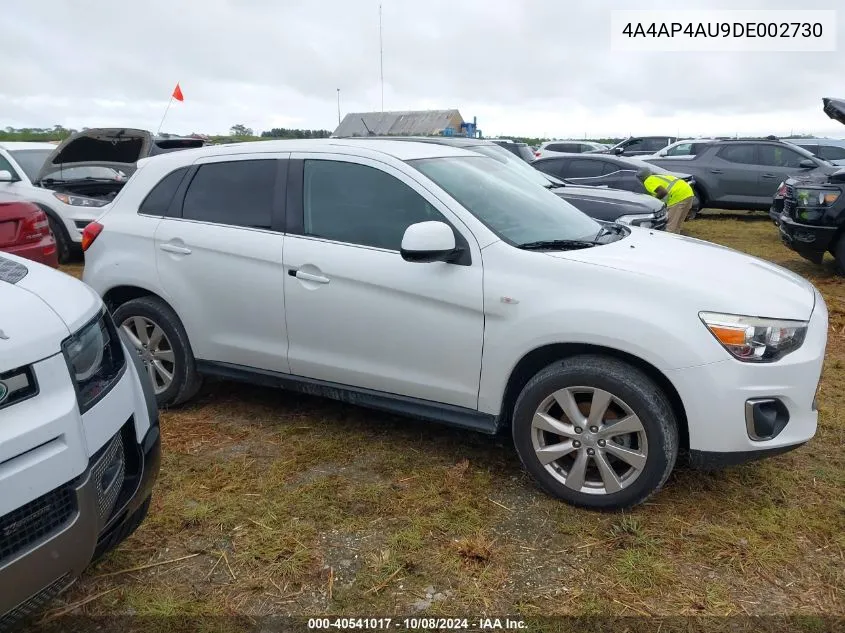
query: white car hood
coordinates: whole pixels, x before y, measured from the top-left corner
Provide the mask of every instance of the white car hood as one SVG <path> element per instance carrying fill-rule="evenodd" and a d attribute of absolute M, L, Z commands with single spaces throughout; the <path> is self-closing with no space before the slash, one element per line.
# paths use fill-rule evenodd
<path fill-rule="evenodd" d="M 815 294 L 813 286 L 801 277 L 781 267 L 725 247 L 696 239 L 664 232 L 633 228 L 630 236 L 611 244 L 575 251 L 549 252 L 551 256 L 590 263 L 648 277 L 658 282 L 665 282 L 667 292 L 683 292 L 700 298 L 699 310 L 784 319 L 808 320 L 815 306 Z"/>
<path fill-rule="evenodd" d="M 60 352 L 62 341 L 96 315 L 102 302 L 92 289 L 73 277 L 39 264 L 3 253 L 0 257 L 0 263 L 11 260 L 27 268 L 26 276 L 15 283 L 0 280 L 0 373 L 42 360 Z"/>

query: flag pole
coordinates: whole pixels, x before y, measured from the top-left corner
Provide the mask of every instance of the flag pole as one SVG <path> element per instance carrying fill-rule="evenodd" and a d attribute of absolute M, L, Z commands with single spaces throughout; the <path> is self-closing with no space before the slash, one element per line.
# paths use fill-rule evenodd
<path fill-rule="evenodd" d="M 173 96 L 171 95 L 170 99 L 166 108 L 163 116 L 157 130 L 156 135 L 158 136 L 163 125 L 165 119 L 173 100 Z"/>

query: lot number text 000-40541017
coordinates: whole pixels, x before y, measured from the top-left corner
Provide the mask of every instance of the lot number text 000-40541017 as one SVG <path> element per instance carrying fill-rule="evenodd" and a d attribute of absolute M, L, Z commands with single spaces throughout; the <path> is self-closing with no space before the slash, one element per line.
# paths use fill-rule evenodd
<path fill-rule="evenodd" d="M 836 10 L 783 11 L 779 10 L 657 11 L 620 10 L 611 12 L 611 48 L 615 51 L 662 51 L 741 52 L 745 51 L 790 52 L 827 52 L 836 50 Z"/>

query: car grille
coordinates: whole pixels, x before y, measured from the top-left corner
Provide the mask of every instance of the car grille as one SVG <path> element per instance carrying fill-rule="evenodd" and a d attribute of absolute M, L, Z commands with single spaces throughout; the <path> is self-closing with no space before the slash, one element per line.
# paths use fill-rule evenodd
<path fill-rule="evenodd" d="M 46 606 L 70 584 L 70 574 L 65 574 L 22 603 L 5 614 L 0 615 L 0 633 L 11 630 L 14 625 L 43 611 Z"/>
<path fill-rule="evenodd" d="M 122 437 L 119 432 L 109 443 L 102 456 L 93 468 L 92 477 L 98 493 L 98 514 L 100 521 L 100 525 L 104 525 L 111 516 L 124 483 L 126 466 Z"/>
<path fill-rule="evenodd" d="M 26 548 L 57 531 L 75 515 L 77 508 L 74 488 L 69 484 L 49 492 L 0 518 L 0 563 L 22 551 Z"/>

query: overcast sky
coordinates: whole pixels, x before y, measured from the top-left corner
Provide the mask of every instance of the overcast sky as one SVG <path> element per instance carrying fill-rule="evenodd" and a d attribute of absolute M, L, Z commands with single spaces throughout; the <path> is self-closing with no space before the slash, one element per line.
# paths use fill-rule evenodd
<path fill-rule="evenodd" d="M 810 133 L 845 137 L 845 129 L 821 113 L 822 96 L 845 97 L 845 5 L 838 15 L 837 53 L 620 53 L 610 51 L 610 13 L 613 8 L 659 9 L 673 3 L 639 0 L 635 3 L 604 0 L 381 0 L 383 18 L 384 110 L 458 108 L 467 121 L 476 116 L 485 135 L 572 137 L 641 134 L 693 135 Z M 342 113 L 381 110 L 379 59 L 379 0 L 146 0 L 126 3 L 109 0 L 51 0 L 39 2 L 4 2 L 0 16 L 4 43 L 0 79 L 0 126 L 132 126 L 156 130 L 176 81 L 180 82 L 186 101 L 172 105 L 163 130 L 175 133 L 224 133 L 239 122 L 258 131 L 278 127 L 335 129 L 339 87 Z M 679 8 L 797 8 L 795 3 L 776 0 L 736 2 L 684 0 Z M 804 0 L 799 8 L 834 9 L 842 0 Z"/>

